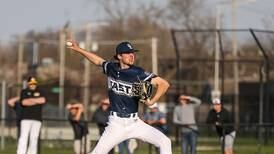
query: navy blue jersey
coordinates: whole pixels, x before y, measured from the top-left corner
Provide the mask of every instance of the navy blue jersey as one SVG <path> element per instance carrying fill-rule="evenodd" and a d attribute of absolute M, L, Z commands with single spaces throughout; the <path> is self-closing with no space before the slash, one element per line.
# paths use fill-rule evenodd
<path fill-rule="evenodd" d="M 152 78 L 156 77 L 156 75 L 152 73 L 147 72 L 143 69 L 139 67 L 133 65 L 131 66 L 127 69 L 121 69 L 119 65 L 119 63 L 109 62 L 110 61 L 105 61 L 102 65 L 104 73 L 107 75 L 108 79 L 108 92 L 110 101 L 110 105 L 111 111 L 120 112 L 118 113 L 128 114 L 138 112 L 138 105 L 139 99 L 137 96 L 133 96 L 132 91 L 132 85 L 134 82 L 138 82 L 139 80 L 146 81 L 151 81 Z"/>

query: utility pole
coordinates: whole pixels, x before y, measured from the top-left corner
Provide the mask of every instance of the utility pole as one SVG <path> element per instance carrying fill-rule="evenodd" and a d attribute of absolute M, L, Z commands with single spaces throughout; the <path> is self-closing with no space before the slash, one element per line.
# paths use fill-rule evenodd
<path fill-rule="evenodd" d="M 63 118 L 64 106 L 64 86 L 65 70 L 65 43 L 66 35 L 64 31 L 64 29 L 62 29 L 59 34 L 59 47 L 60 57 L 59 74 L 59 118 Z"/>
<path fill-rule="evenodd" d="M 85 119 L 87 119 L 88 109 L 89 100 L 90 96 L 90 64 L 89 60 L 85 58 L 84 61 L 84 81 L 83 85 L 84 89 L 83 97 L 84 109 L 84 113 Z M 90 23 L 86 25 L 86 35 L 84 48 L 88 51 L 90 51 L 91 43 L 91 25 Z"/>
<path fill-rule="evenodd" d="M 1 98 L 2 102 L 1 100 L 2 105 L 1 112 L 1 120 L 2 118 L 1 123 L 1 150 L 4 150 L 5 146 L 5 128 L 6 112 L 6 101 L 7 103 L 6 96 L 6 88 L 7 84 L 5 80 L 3 81 L 2 82 L 2 91 L 1 95 L 2 99 Z"/>
<path fill-rule="evenodd" d="M 221 94 L 219 88 L 219 68 L 220 54 L 219 37 L 218 30 L 220 29 L 221 25 L 221 19 L 220 15 L 221 17 L 220 7 L 218 4 L 216 7 L 216 21 L 215 26 L 216 30 L 215 35 L 215 56 L 214 73 L 214 89 L 211 94 L 213 99 L 216 98 L 220 98 Z"/>
<path fill-rule="evenodd" d="M 24 44 L 24 35 L 22 35 L 19 37 L 18 48 L 18 55 L 17 70 L 17 86 L 18 84 L 17 91 L 17 96 L 19 96 L 20 95 L 21 87 L 19 89 L 19 86 L 22 82 L 22 72 L 23 66 L 22 68 L 23 64 L 23 60 Z"/>
<path fill-rule="evenodd" d="M 235 119 L 235 123 L 238 128 L 239 122 L 239 79 L 238 62 L 238 51 L 237 36 L 237 32 L 233 31 L 232 34 L 232 48 L 234 60 L 233 64 L 234 84 L 234 110 L 235 116 L 234 114 Z M 231 28 L 236 29 L 237 27 L 237 0 L 232 0 L 232 25 L 233 27 Z"/>
<path fill-rule="evenodd" d="M 39 43 L 36 39 L 33 43 L 33 53 L 32 57 L 33 55 L 32 60 L 32 65 L 35 69 L 36 68 L 38 64 L 39 50 Z"/>
<path fill-rule="evenodd" d="M 239 107 L 239 78 L 238 61 L 238 43 L 237 33 L 238 32 L 234 31 L 232 33 L 232 49 L 234 60 L 233 65 L 234 83 L 234 118 L 236 126 L 237 127 L 238 127 L 240 122 Z M 237 0 L 231 0 L 232 14 L 232 29 L 237 29 L 237 9 L 238 5 Z M 246 3 L 254 2 L 257 0 L 247 0 L 243 1 L 241 1 L 242 3 L 241 2 L 242 5 L 244 1 Z"/>
<path fill-rule="evenodd" d="M 232 33 L 232 51 L 234 59 L 233 64 L 234 84 L 234 117 L 235 123 L 238 127 L 240 121 L 239 120 L 239 80 L 238 61 L 238 50 L 237 37 L 237 33 L 238 32 L 234 31 Z M 218 42 L 219 38 L 218 34 L 216 31 L 215 44 L 215 65 L 214 84 L 214 90 L 212 93 L 213 98 L 214 96 L 218 96 L 218 93 L 220 96 L 220 92 L 218 92 L 219 88 L 219 62 L 216 61 L 219 61 L 219 46 Z M 232 20 L 232 29 L 237 29 L 237 0 L 230 0 L 232 11 L 231 10 Z M 216 29 L 219 29 L 220 27 L 220 20 L 221 22 L 220 15 L 220 9 L 218 4 L 216 7 Z M 240 1 L 242 2 L 251 3 L 249 2 L 254 2 L 257 0 L 243 0 L 245 1 Z M 230 1 L 224 1 L 219 4 L 223 5 L 226 4 Z"/>

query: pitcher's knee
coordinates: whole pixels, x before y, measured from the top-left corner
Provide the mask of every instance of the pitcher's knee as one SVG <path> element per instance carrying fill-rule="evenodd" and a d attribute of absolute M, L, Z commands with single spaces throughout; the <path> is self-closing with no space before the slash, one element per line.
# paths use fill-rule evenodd
<path fill-rule="evenodd" d="M 165 143 L 169 146 L 171 146 L 171 144 L 172 144 L 170 139 L 168 137 L 166 142 L 168 143 Z"/>
<path fill-rule="evenodd" d="M 165 139 L 164 137 L 161 141 L 160 139 L 160 154 L 172 154 L 171 144 L 171 140 L 167 137 Z"/>
<path fill-rule="evenodd" d="M 165 137 L 162 141 L 161 139 L 161 144 L 160 142 L 161 147 L 170 147 L 171 145 L 171 140 L 167 137 Z"/>

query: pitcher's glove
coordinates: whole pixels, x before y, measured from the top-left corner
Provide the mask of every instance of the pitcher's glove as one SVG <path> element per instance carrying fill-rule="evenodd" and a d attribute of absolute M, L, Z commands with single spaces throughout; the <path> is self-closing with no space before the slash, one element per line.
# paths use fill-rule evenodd
<path fill-rule="evenodd" d="M 152 93 L 152 84 L 150 82 L 146 81 L 141 81 L 137 82 L 134 82 L 132 86 L 132 92 L 133 96 L 135 96 L 139 97 L 141 102 L 144 102 L 151 97 Z"/>

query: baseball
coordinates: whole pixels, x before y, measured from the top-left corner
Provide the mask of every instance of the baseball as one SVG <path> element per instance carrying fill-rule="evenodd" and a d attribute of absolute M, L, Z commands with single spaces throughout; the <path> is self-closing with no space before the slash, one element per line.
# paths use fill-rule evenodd
<path fill-rule="evenodd" d="M 72 42 L 68 41 L 66 43 L 67 46 L 71 47 L 73 44 Z"/>

